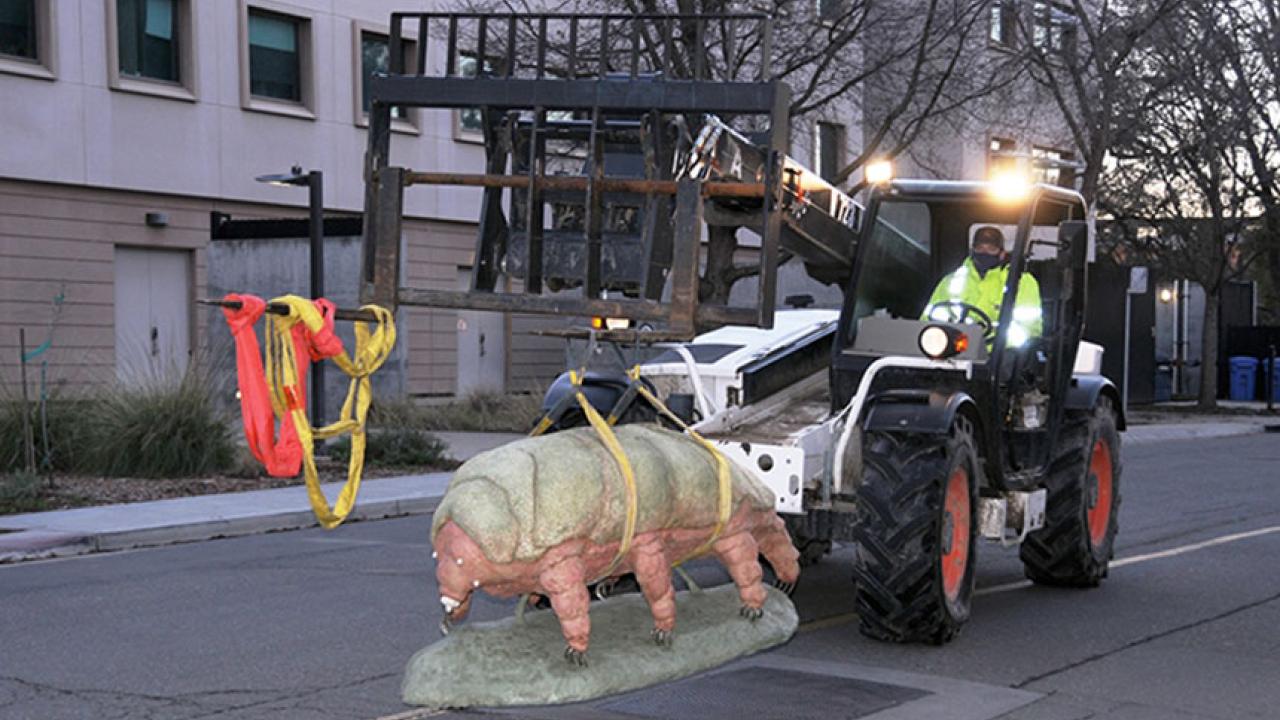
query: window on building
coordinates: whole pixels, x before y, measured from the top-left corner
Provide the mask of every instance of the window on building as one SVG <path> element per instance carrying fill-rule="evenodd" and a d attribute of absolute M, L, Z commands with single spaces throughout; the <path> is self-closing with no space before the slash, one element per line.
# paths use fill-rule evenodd
<path fill-rule="evenodd" d="M 1067 151 L 1044 147 L 1032 147 L 1032 176 L 1034 181 L 1069 188 L 1075 188 L 1076 172 L 1073 154 Z"/>
<path fill-rule="evenodd" d="M 177 83 L 181 81 L 180 34 L 180 9 L 176 0 L 116 0 L 117 49 L 120 75 Z"/>
<path fill-rule="evenodd" d="M 828 182 L 832 182 L 844 165 L 845 126 L 838 124 L 826 122 L 816 122 L 814 154 L 815 158 L 815 167 L 819 175 Z"/>
<path fill-rule="evenodd" d="M 1075 48 L 1077 20 L 1071 8 L 1054 2 L 1037 1 L 1032 4 L 1032 35 L 1031 40 L 1034 47 L 1047 54 L 1066 55 L 1073 53 Z"/>
<path fill-rule="evenodd" d="M 359 35 L 360 81 L 360 115 L 367 118 L 371 105 L 371 101 L 368 81 L 375 74 L 385 74 L 390 72 L 390 43 L 388 34 L 369 30 L 360 30 Z M 402 39 L 401 48 L 402 67 L 413 73 L 416 60 L 416 42 Z M 405 108 L 392 107 L 392 120 L 408 120 L 408 113 Z"/>
<path fill-rule="evenodd" d="M 305 20 L 257 9 L 250 9 L 248 15 L 249 89 L 252 96 L 302 103 L 303 97 L 302 28 Z"/>
<path fill-rule="evenodd" d="M 1007 173 L 1018 172 L 1018 159 L 1016 153 L 1016 142 L 1010 138 L 992 137 L 989 142 L 987 163 L 988 167 L 988 177 L 993 178 Z"/>
<path fill-rule="evenodd" d="M 0 0 L 0 55 L 31 61 L 38 61 L 39 42 L 37 34 L 37 17 L 36 0 Z"/>
<path fill-rule="evenodd" d="M 1015 46 L 1016 30 L 1016 10 L 1011 0 L 994 0 L 990 6 L 989 29 L 989 39 L 994 43 L 1004 46 L 1011 47 Z"/>
<path fill-rule="evenodd" d="M 51 30 L 53 6 L 52 0 L 0 0 L 0 72 L 5 72 L 53 80 L 54 37 Z"/>
<path fill-rule="evenodd" d="M 814 0 L 815 4 L 815 12 L 820 21 L 830 23 L 839 20 L 844 11 L 844 0 Z"/>

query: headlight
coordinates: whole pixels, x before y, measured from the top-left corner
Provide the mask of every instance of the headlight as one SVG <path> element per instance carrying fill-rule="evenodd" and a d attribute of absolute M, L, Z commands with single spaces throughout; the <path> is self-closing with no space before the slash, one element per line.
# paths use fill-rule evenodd
<path fill-rule="evenodd" d="M 928 325 L 919 335 L 918 344 L 921 350 L 926 356 L 936 359 L 946 358 L 965 352 L 969 346 L 969 337 L 963 332 L 951 327 L 940 325 Z"/>
<path fill-rule="evenodd" d="M 888 183 L 893 177 L 893 167 L 891 161 L 887 160 L 880 160 L 869 163 L 864 170 L 864 177 L 867 183 L 874 185 Z"/>

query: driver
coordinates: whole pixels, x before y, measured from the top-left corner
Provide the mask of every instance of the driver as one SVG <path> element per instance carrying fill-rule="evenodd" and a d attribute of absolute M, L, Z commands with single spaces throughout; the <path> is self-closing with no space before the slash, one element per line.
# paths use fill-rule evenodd
<path fill-rule="evenodd" d="M 958 268 L 941 279 L 930 299 L 922 320 L 957 321 L 962 311 L 955 303 L 970 305 L 986 314 L 994 325 L 998 320 L 1008 274 L 1008 255 L 1005 250 L 1003 233 L 996 227 L 984 226 L 975 233 L 970 254 Z M 1037 280 L 1028 272 L 1023 272 L 1019 282 L 1012 321 L 1007 334 L 1007 346 L 1022 347 L 1031 339 L 1041 336 L 1043 326 L 1040 291 Z"/>

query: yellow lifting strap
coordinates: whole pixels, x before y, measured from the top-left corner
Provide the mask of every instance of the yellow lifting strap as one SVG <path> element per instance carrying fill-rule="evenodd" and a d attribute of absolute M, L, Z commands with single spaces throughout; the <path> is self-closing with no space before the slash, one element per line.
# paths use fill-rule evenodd
<path fill-rule="evenodd" d="M 299 321 L 314 333 L 320 331 L 324 323 L 323 317 L 310 300 L 294 295 L 286 295 L 270 301 L 288 306 L 289 315 L 272 316 L 272 327 L 266 334 L 265 364 L 266 378 L 274 411 L 280 418 L 288 413 L 292 419 L 303 451 L 306 486 L 311 506 L 321 525 L 328 530 L 342 523 L 352 511 L 359 490 L 366 446 L 366 421 L 372 398 L 371 375 L 386 361 L 395 344 L 396 334 L 393 313 L 375 304 L 361 307 L 377 316 L 377 328 L 371 334 L 367 322 L 354 322 L 356 344 L 353 358 L 344 351 L 331 359 L 352 379 L 338 420 L 327 426 L 313 429 L 301 404 L 289 401 L 286 390 L 300 385 L 291 330 Z M 339 435 L 350 432 L 352 439 L 347 481 L 332 509 L 321 489 L 314 457 L 314 441 Z"/>
<path fill-rule="evenodd" d="M 644 385 L 640 382 L 640 366 L 636 365 L 628 371 L 628 375 L 636 384 L 638 393 L 665 417 L 700 444 L 714 457 L 717 466 L 718 500 L 717 520 L 711 534 L 704 543 L 672 565 L 677 566 L 706 552 L 720 537 L 732 514 L 732 480 L 728 459 L 711 443 L 690 427 L 676 415 Z"/>
<path fill-rule="evenodd" d="M 575 390 L 575 398 L 590 424 L 613 457 L 620 470 L 626 488 L 626 513 L 622 538 L 614 558 L 592 583 L 609 577 L 628 553 L 633 543 L 638 516 L 638 492 L 633 467 L 610 425 L 590 403 L 580 389 L 585 370 L 571 370 L 568 375 Z M 705 448 L 715 459 L 717 466 L 718 497 L 717 520 L 709 537 L 698 547 L 671 565 L 677 566 L 706 552 L 720 537 L 732 513 L 732 480 L 728 460 L 716 447 L 687 425 L 639 381 L 641 368 L 637 365 L 627 372 L 635 383 L 638 393 L 657 410 Z M 552 423 L 547 417 L 529 435 L 540 436 Z"/>
<path fill-rule="evenodd" d="M 593 582 L 609 577 L 630 550 L 634 537 L 638 513 L 638 492 L 633 469 L 627 456 L 611 427 L 587 399 L 581 390 L 581 381 L 586 372 L 570 371 L 570 380 L 575 389 L 575 397 L 588 421 L 614 458 L 620 470 L 625 485 L 626 499 L 626 512 L 622 537 L 618 550 L 610 563 Z"/>

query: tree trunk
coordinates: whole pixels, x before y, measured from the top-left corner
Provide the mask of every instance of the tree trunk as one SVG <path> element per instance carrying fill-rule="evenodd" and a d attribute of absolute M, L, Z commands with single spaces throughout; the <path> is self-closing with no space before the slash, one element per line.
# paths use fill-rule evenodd
<path fill-rule="evenodd" d="M 1197 408 L 1211 410 L 1217 408 L 1219 311 L 1222 289 L 1220 285 L 1211 292 L 1206 287 L 1203 323 L 1203 332 L 1201 346 L 1201 379 L 1198 397 Z"/>
<path fill-rule="evenodd" d="M 733 283 L 734 254 L 737 244 L 736 237 L 737 227 L 708 226 L 708 251 L 704 273 L 699 284 L 699 293 L 700 301 L 718 304 L 727 304 Z"/>

